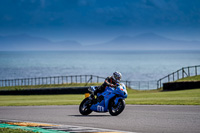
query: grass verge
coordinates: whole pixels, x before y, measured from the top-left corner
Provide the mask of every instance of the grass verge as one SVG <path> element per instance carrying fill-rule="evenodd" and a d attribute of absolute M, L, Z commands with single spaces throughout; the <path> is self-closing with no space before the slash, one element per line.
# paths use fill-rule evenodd
<path fill-rule="evenodd" d="M 34 133 L 36 132 L 29 131 L 18 129 L 2 128 L 0 128 L 0 132 L 3 133 Z"/>
<path fill-rule="evenodd" d="M 200 87 L 199 89 L 185 90 L 177 91 L 173 91 L 163 92 L 159 90 L 141 91 L 134 90 L 128 89 L 128 93 L 129 93 L 128 97 L 126 100 L 126 104 L 135 104 L 162 105 L 200 105 Z M 25 106 L 46 105 L 78 105 L 84 99 L 84 95 L 28 95 L 24 96 L 20 95 L 13 96 L 3 95 L 5 96 L 0 96 L 0 106 Z"/>
<path fill-rule="evenodd" d="M 200 81 L 200 75 L 196 75 L 198 76 L 193 76 L 180 79 L 175 82 L 189 81 Z"/>
<path fill-rule="evenodd" d="M 126 101 L 127 104 L 135 104 L 146 105 L 144 104 L 153 105 L 200 105 L 200 89 L 190 89 L 192 90 L 188 90 L 172 91 L 165 91 L 167 92 L 161 91 L 143 91 L 134 93 L 130 93 Z"/>

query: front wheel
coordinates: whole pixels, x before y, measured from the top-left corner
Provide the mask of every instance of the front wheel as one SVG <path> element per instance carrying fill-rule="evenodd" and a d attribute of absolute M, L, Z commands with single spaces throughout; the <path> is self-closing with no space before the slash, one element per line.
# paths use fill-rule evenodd
<path fill-rule="evenodd" d="M 87 115 L 91 113 L 92 111 L 90 108 L 92 104 L 91 102 L 92 102 L 89 98 L 85 98 L 87 99 L 84 99 L 81 103 L 79 107 L 79 112 L 83 115 Z"/>
<path fill-rule="evenodd" d="M 124 110 L 125 106 L 125 100 L 122 99 L 121 98 L 115 106 L 115 103 L 113 99 L 110 103 L 109 109 L 109 113 L 113 116 L 117 116 L 118 115 Z"/>

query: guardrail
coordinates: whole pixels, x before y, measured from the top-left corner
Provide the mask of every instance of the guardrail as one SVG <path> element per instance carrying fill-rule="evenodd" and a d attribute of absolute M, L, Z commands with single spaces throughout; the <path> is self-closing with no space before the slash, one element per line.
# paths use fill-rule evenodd
<path fill-rule="evenodd" d="M 200 65 L 196 65 L 198 66 L 192 66 L 184 67 L 166 76 L 162 78 L 157 81 L 157 88 L 159 88 L 163 87 L 163 83 L 170 82 L 172 82 L 176 80 L 180 80 L 179 79 L 187 77 L 200 75 Z"/>

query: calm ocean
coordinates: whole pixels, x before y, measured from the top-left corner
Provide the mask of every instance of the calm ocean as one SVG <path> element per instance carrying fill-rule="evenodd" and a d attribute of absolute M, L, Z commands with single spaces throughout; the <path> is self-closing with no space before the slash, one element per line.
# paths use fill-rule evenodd
<path fill-rule="evenodd" d="M 122 78 L 123 80 L 140 81 L 157 80 L 183 67 L 196 65 L 200 65 L 200 51 L 32 51 L 24 52 L 19 51 L 17 52 L 0 52 L 0 79 L 30 78 L 37 77 L 55 76 L 76 75 L 86 75 L 84 74 L 95 75 L 105 77 L 112 75 L 113 71 L 118 71 L 122 73 L 123 77 Z"/>

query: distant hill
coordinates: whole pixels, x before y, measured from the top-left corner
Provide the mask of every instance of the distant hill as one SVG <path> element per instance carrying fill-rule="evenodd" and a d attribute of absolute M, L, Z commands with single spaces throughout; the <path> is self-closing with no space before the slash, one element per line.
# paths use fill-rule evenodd
<path fill-rule="evenodd" d="M 68 50 L 81 48 L 82 46 L 81 44 L 75 41 L 69 40 L 67 40 L 59 42 L 53 42 L 45 38 L 39 37 L 34 37 L 26 34 L 22 34 L 20 35 L 16 35 L 4 36 L 0 36 L 0 50 Z"/>
<path fill-rule="evenodd" d="M 39 37 L 34 37 L 26 34 L 16 35 L 4 36 L 0 36 L 0 50 L 53 50 L 200 50 L 200 41 L 189 41 L 175 40 L 171 39 L 152 33 L 145 33 L 135 36 L 120 36 L 113 39 L 109 41 L 104 43 L 84 46 L 79 43 L 79 42 L 72 40 L 66 40 L 57 42 L 53 42 L 45 38 Z"/>
<path fill-rule="evenodd" d="M 146 34 L 142 34 L 135 36 L 120 36 L 110 41 L 104 43 L 92 45 L 91 47 L 92 47 L 91 49 L 106 49 L 123 50 L 198 50 L 196 49 L 200 50 L 200 42 L 198 41 L 189 41 L 175 40 L 171 39 L 152 33 L 144 33 Z"/>

